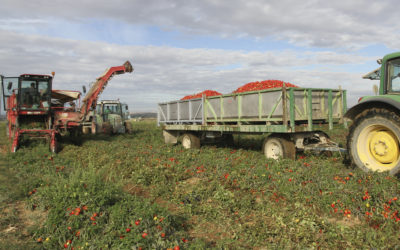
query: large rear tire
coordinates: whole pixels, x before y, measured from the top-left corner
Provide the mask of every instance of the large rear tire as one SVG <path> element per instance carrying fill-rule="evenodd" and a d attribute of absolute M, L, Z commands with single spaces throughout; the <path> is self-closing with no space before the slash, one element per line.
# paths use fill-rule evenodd
<path fill-rule="evenodd" d="M 185 133 L 182 138 L 182 146 L 186 149 L 196 149 L 200 148 L 200 138 L 197 136 L 193 134 L 189 133 Z"/>
<path fill-rule="evenodd" d="M 272 134 L 265 139 L 263 143 L 263 152 L 266 157 L 267 158 L 271 158 L 277 160 L 281 158 L 295 159 L 296 149 L 295 151 L 295 146 L 294 142 L 290 140 L 287 136 L 278 134 Z"/>
<path fill-rule="evenodd" d="M 400 169 L 400 149 L 399 145 L 400 139 L 400 117 L 395 113 L 386 109 L 381 109 L 374 108 L 365 111 L 358 115 L 349 129 L 349 133 L 347 139 L 347 146 L 352 164 L 366 172 L 371 171 L 376 171 L 381 172 L 388 171 L 392 175 L 398 174 Z"/>

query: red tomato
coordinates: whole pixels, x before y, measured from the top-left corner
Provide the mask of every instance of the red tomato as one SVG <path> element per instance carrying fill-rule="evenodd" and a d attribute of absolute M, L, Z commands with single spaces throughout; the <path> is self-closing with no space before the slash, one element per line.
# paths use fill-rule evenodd
<path fill-rule="evenodd" d="M 140 220 L 136 220 L 135 223 L 135 225 L 139 226 L 138 225 L 140 224 Z"/>
<path fill-rule="evenodd" d="M 142 235 L 142 238 L 146 238 L 148 234 L 144 232 Z"/>
<path fill-rule="evenodd" d="M 206 97 L 211 96 L 215 96 L 222 95 L 222 94 L 216 91 L 210 90 L 205 90 L 205 91 L 197 93 L 198 94 L 190 95 L 186 96 L 181 99 L 181 100 L 185 100 L 198 98 L 202 98 L 203 95 L 208 96 Z"/>
<path fill-rule="evenodd" d="M 130 228 L 126 228 L 126 232 L 130 232 L 132 230 Z"/>
<path fill-rule="evenodd" d="M 285 83 L 286 88 L 287 87 L 299 87 L 293 84 L 289 83 L 288 83 L 278 80 L 266 80 L 259 82 L 260 81 L 252 82 L 248 83 L 238 88 L 237 90 L 233 91 L 233 93 L 239 93 L 253 91 L 261 90 L 265 89 L 276 88 L 282 88 Z"/>

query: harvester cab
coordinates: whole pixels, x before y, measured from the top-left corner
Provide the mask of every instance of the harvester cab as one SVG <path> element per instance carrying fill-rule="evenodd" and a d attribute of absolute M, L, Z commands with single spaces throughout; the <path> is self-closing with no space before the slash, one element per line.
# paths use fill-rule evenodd
<path fill-rule="evenodd" d="M 18 77 L 2 77 L 3 100 L 5 104 L 4 107 L 6 111 L 8 107 L 9 108 L 15 108 L 15 110 L 26 111 L 36 111 L 35 114 L 42 114 L 47 113 L 50 109 L 51 93 L 52 77 L 47 75 L 31 75 L 25 74 Z M 8 102 L 12 100 L 16 101 L 13 105 Z M 30 112 L 29 114 L 34 114 Z"/>
<path fill-rule="evenodd" d="M 17 77 L 1 77 L 4 108 L 7 113 L 7 120 L 8 122 L 6 130 L 9 137 L 13 141 L 12 146 L 12 151 L 16 151 L 18 146 L 18 142 L 24 134 L 25 135 L 46 138 L 51 140 L 55 140 L 55 136 L 54 131 L 51 131 L 51 111 L 50 113 L 51 102 L 52 76 L 46 75 L 40 75 L 24 74 Z"/>

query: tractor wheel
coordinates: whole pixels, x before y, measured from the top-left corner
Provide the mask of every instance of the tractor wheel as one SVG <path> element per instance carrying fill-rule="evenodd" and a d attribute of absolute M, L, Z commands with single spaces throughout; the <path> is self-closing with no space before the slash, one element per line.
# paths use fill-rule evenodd
<path fill-rule="evenodd" d="M 274 134 L 269 136 L 264 140 L 263 145 L 263 152 L 266 157 L 267 158 L 271 158 L 277 160 L 281 158 L 295 159 L 295 154 L 296 152 L 294 142 L 290 140 L 287 136 L 276 134 Z"/>
<path fill-rule="evenodd" d="M 371 171 L 376 171 L 380 172 L 387 171 L 392 175 L 396 175 L 400 169 L 400 149 L 399 145 L 400 139 L 400 117 L 393 112 L 385 109 L 370 109 L 361 113 L 354 121 L 349 130 L 349 133 L 347 139 L 347 146 L 352 164 L 360 168 L 366 172 Z"/>
<path fill-rule="evenodd" d="M 125 124 L 125 129 L 126 133 L 131 134 L 133 131 L 132 123 L 130 121 L 126 121 Z"/>
<path fill-rule="evenodd" d="M 187 133 L 183 135 L 182 140 L 182 146 L 186 149 L 196 149 L 200 148 L 200 139 L 199 137 L 195 135 L 190 133 Z"/>

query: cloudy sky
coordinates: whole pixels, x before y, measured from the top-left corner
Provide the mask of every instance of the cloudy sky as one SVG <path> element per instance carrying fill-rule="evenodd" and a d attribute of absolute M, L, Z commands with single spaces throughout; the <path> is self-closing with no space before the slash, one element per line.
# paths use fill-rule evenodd
<path fill-rule="evenodd" d="M 155 111 L 157 103 L 181 98 L 186 95 L 209 89 L 228 94 L 245 83 L 258 80 L 278 79 L 304 87 L 344 88 L 348 90 L 349 105 L 353 105 L 361 95 L 372 94 L 372 86 L 378 82 L 360 79 L 362 75 L 377 68 L 376 60 L 388 53 L 400 50 L 400 24 L 397 11 L 398 1 L 339 0 L 335 1 L 311 0 L 296 1 L 282 0 L 277 1 L 253 0 L 170 0 L 116 0 L 112 1 L 94 0 L 44 1 L 2 0 L 0 7 L 0 75 L 15 76 L 24 73 L 48 74 L 55 70 L 54 89 L 81 90 L 81 86 L 90 84 L 109 67 L 121 65 L 128 59 L 136 70 L 131 74 L 114 76 L 100 98 L 105 99 L 119 98 L 128 103 L 132 112 Z"/>

